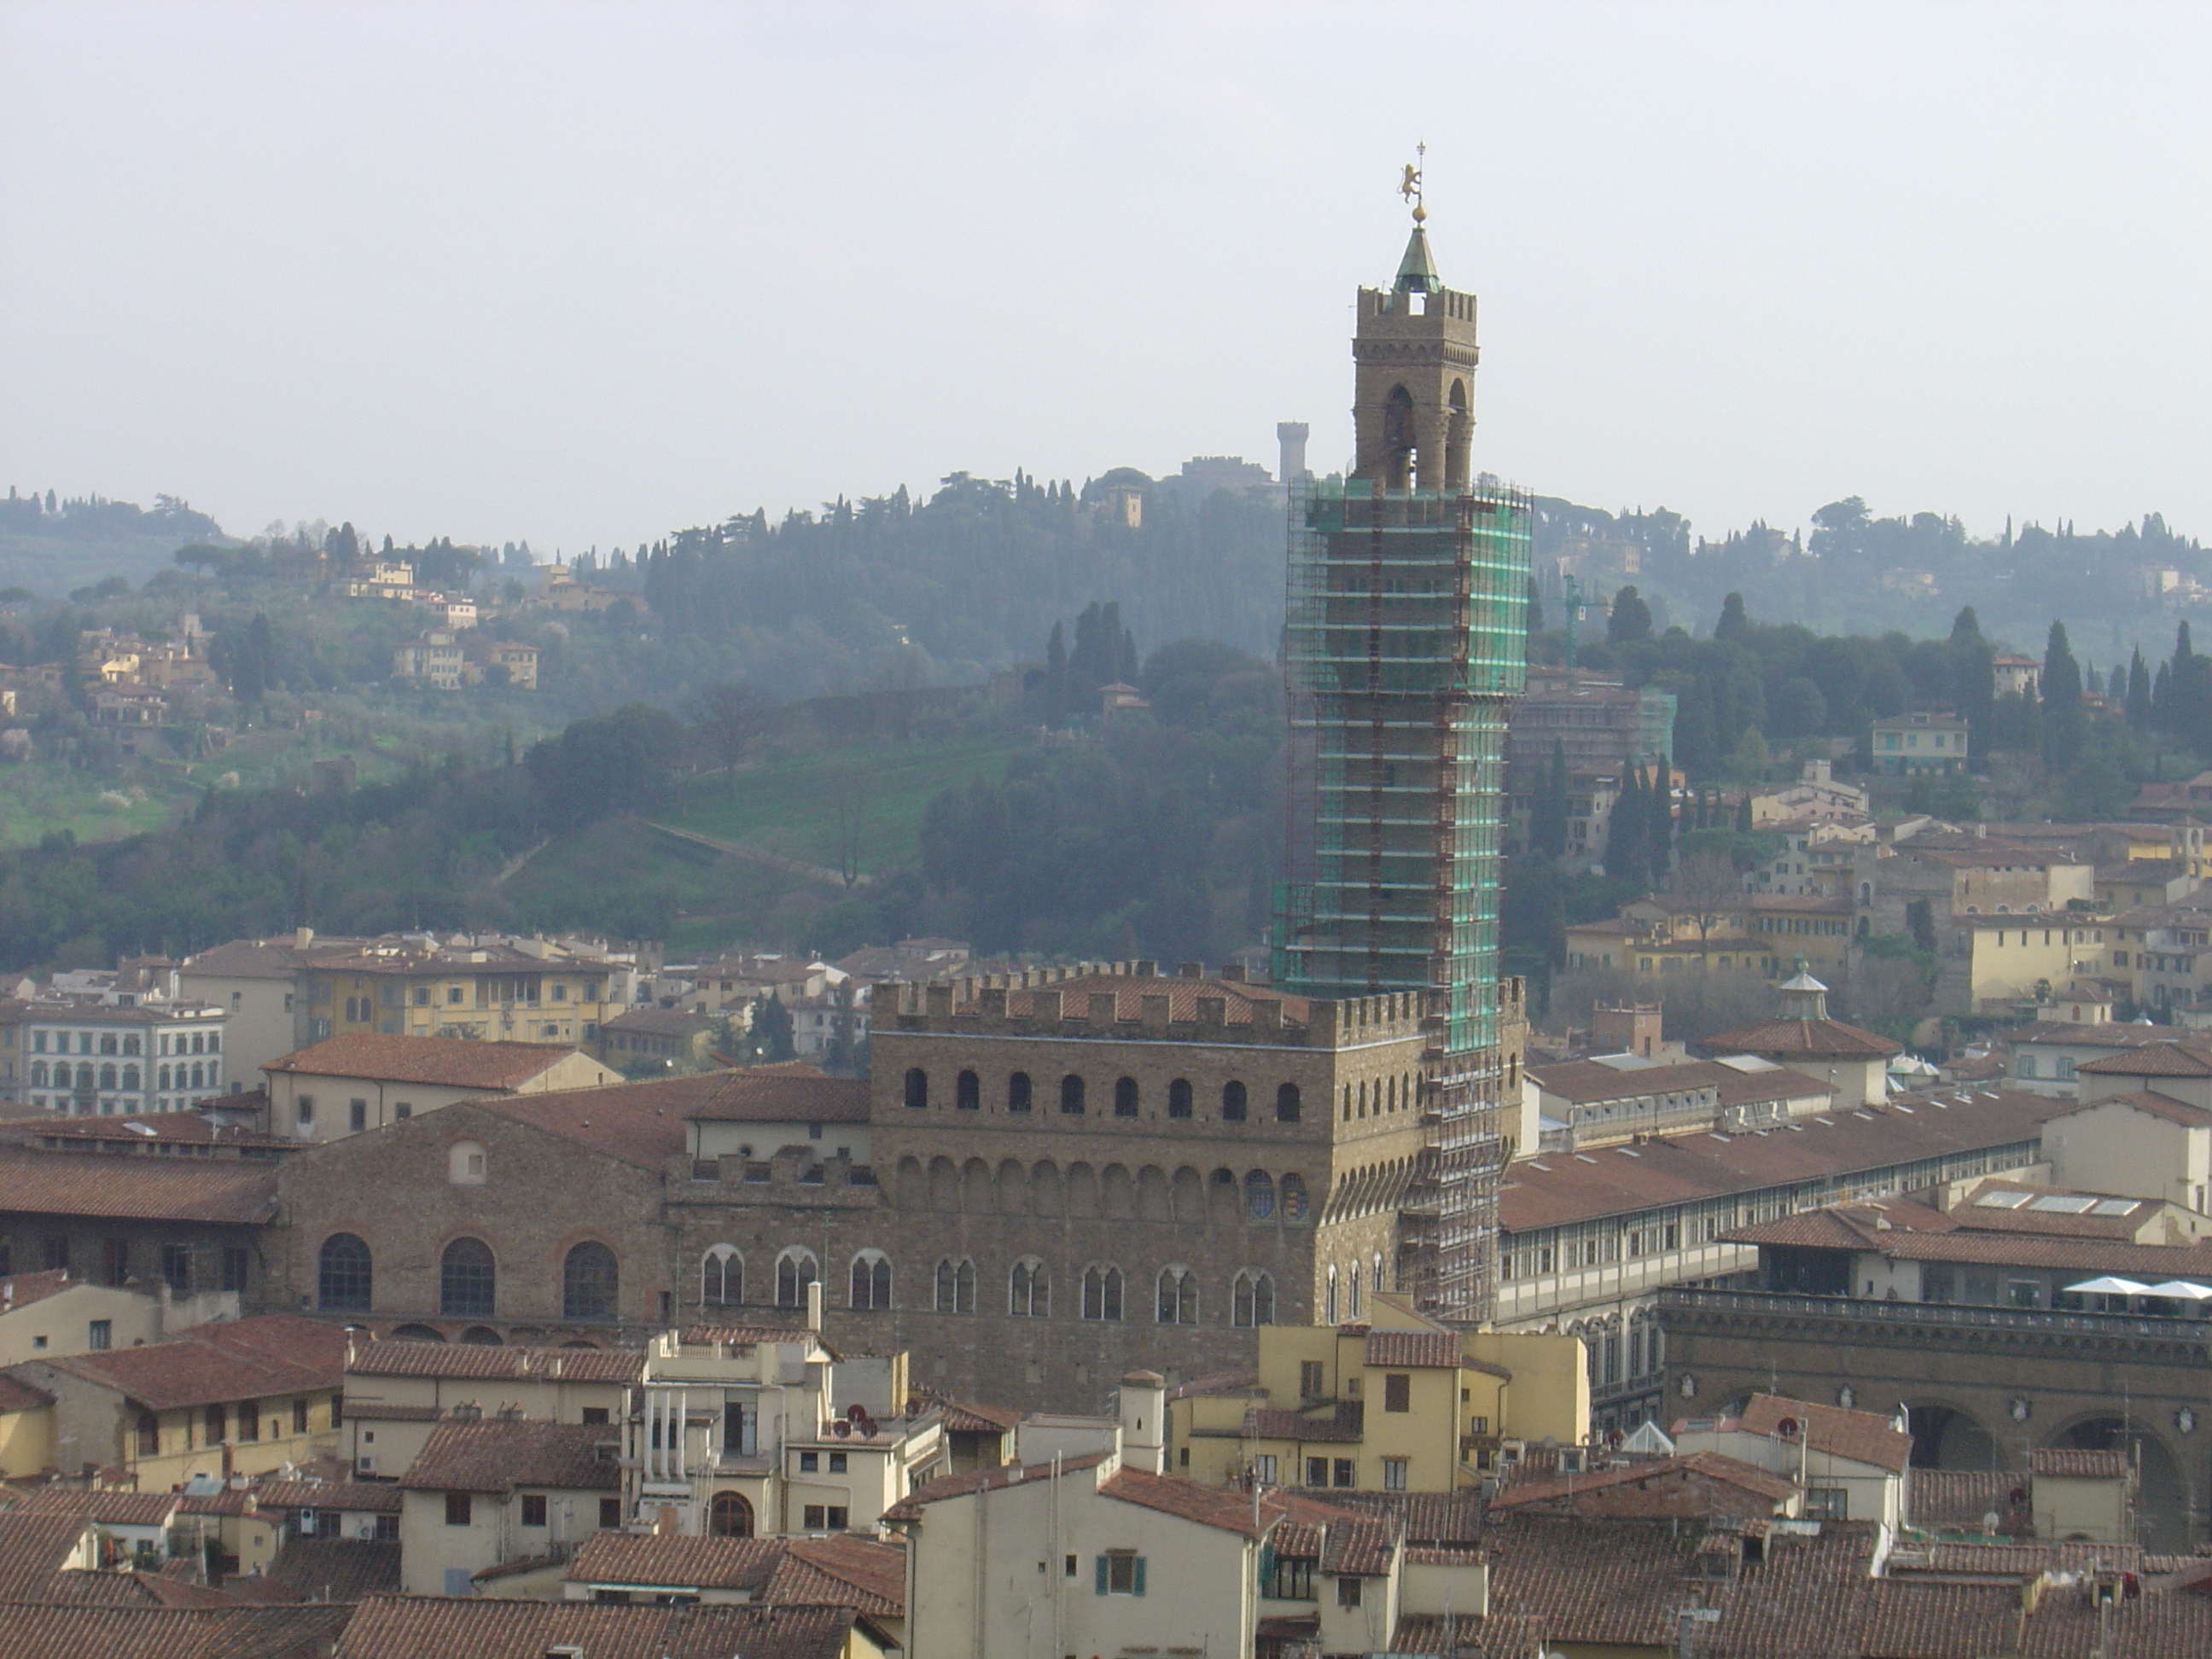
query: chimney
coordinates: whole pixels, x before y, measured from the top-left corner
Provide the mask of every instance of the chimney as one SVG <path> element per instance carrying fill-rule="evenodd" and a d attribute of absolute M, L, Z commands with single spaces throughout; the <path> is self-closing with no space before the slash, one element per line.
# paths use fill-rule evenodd
<path fill-rule="evenodd" d="M 1165 1423 L 1165 1382 L 1160 1374 L 1139 1369 L 1123 1376 L 1118 1397 L 1122 1462 L 1125 1467 L 1156 1475 L 1166 1473 Z"/>
<path fill-rule="evenodd" d="M 807 1284 L 806 1316 L 807 1328 L 818 1336 L 823 1329 L 823 1292 L 822 1282 L 817 1279 Z"/>
<path fill-rule="evenodd" d="M 311 927 L 302 926 L 295 929 L 295 949 L 306 950 L 312 945 L 315 936 L 314 932 Z"/>

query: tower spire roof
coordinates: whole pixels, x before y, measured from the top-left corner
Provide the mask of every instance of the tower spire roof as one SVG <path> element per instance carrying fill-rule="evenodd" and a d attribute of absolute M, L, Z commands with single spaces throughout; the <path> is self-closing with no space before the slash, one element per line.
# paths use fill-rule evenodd
<path fill-rule="evenodd" d="M 1423 225 L 1417 223 L 1413 229 L 1393 285 L 1397 292 L 1431 294 L 1440 291 L 1443 287 Z"/>

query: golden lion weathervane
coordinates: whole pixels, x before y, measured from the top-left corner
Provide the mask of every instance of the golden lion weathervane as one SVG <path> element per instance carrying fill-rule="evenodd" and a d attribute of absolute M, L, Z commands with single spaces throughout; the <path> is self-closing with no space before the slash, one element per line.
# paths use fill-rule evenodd
<path fill-rule="evenodd" d="M 1417 162 L 1404 166 L 1400 191 L 1401 197 L 1412 204 L 1412 216 L 1417 226 L 1425 221 L 1426 215 L 1423 199 L 1423 174 L 1425 155 L 1425 141 L 1417 143 Z"/>

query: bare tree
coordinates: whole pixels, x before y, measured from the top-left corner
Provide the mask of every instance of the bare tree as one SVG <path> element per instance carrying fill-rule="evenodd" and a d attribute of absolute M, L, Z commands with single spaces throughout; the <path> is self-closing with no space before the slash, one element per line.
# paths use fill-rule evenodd
<path fill-rule="evenodd" d="M 736 769 L 768 726 L 772 707 L 765 696 L 746 686 L 723 683 L 706 689 L 691 699 L 685 712 L 725 770 L 732 799 L 735 798 L 737 787 Z"/>
<path fill-rule="evenodd" d="M 823 788 L 836 865 L 847 888 L 852 887 L 860 877 L 863 835 L 876 790 L 875 774 L 863 764 L 850 764 L 830 769 L 824 775 Z"/>
<path fill-rule="evenodd" d="M 1683 907 L 1683 913 L 1699 932 L 1701 970 L 1706 964 L 1705 950 L 1711 933 L 1731 914 L 1741 908 L 1744 896 L 1741 877 L 1731 858 L 1717 851 L 1699 851 L 1680 860 L 1675 872 L 1673 894 Z"/>

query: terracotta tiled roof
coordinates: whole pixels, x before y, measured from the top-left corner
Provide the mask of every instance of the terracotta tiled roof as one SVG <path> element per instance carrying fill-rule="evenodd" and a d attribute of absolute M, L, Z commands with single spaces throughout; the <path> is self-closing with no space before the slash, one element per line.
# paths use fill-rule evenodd
<path fill-rule="evenodd" d="M 42 1138 L 106 1145 L 118 1144 L 136 1149 L 168 1145 L 206 1146 L 263 1151 L 299 1151 L 307 1144 L 290 1137 L 270 1135 L 225 1124 L 211 1113 L 257 1116 L 267 1105 L 265 1091 L 258 1089 L 217 1097 L 221 1103 L 210 1112 L 186 1111 L 117 1117 L 64 1117 L 50 1112 L 0 1121 L 0 1135 L 18 1140 Z"/>
<path fill-rule="evenodd" d="M 1623 1069 L 1592 1059 L 1528 1066 L 1527 1074 L 1543 1092 L 1574 1104 L 1675 1093 L 1688 1093 L 1717 1087 L 1720 1072 L 1736 1078 L 1744 1075 L 1706 1060 Z"/>
<path fill-rule="evenodd" d="M 855 1615 L 850 1609 L 747 1605 L 630 1606 L 578 1601 L 374 1595 L 361 1604 L 346 1630 L 343 1659 L 543 1659 L 556 1647 L 574 1646 L 591 1659 L 837 1659 L 849 1638 Z"/>
<path fill-rule="evenodd" d="M 134 1348 L 35 1362 L 117 1391 L 141 1406 L 155 1410 L 333 1389 L 342 1386 L 346 1335 L 334 1325 L 289 1315 L 270 1315 L 193 1327 L 176 1340 Z"/>
<path fill-rule="evenodd" d="M 683 1115 L 691 1119 L 718 1121 L 789 1121 L 861 1123 L 868 1119 L 868 1084 L 866 1079 L 834 1077 L 799 1062 L 707 1073 L 702 1080 L 707 1086 L 690 1090 Z"/>
<path fill-rule="evenodd" d="M 31 1494 L 18 1507 L 21 1513 L 70 1516 L 84 1523 L 149 1528 L 165 1526 L 178 1510 L 180 1501 L 179 1494 L 166 1492 L 92 1491 L 46 1487 Z"/>
<path fill-rule="evenodd" d="M 308 1509 L 397 1514 L 402 1508 L 400 1488 L 390 1482 L 355 1482 L 349 1480 L 288 1480 L 268 1476 L 243 1489 L 228 1486 L 219 1492 L 198 1496 L 185 1494 L 177 1498 L 181 1513 L 236 1515 L 246 1512 L 249 1499 L 258 1510 Z M 422 1420 L 434 1420 L 441 1414 L 433 1407 L 422 1408 L 428 1415 Z M 357 1415 L 348 1401 L 347 1416 Z"/>
<path fill-rule="evenodd" d="M 1780 1059 L 1882 1060 L 1902 1052 L 1901 1045 L 1879 1036 L 1832 1019 L 1802 1020 L 1771 1019 L 1700 1039 L 1698 1046 L 1716 1055 L 1746 1052 Z"/>
<path fill-rule="evenodd" d="M 919 1415 L 932 1409 L 940 1413 L 943 1427 L 950 1432 L 1004 1432 L 1012 1430 L 1020 1420 L 1023 1413 L 1017 1408 L 991 1407 L 958 1401 L 926 1390 L 918 1393 L 909 1405 L 909 1415 Z"/>
<path fill-rule="evenodd" d="M 265 1578 L 292 1591 L 301 1601 L 355 1603 L 369 1595 L 398 1591 L 401 1583 L 400 1543 L 345 1538 L 290 1538 L 284 1542 L 264 1571 Z"/>
<path fill-rule="evenodd" d="M 1310 1443 L 1358 1443 L 1363 1439 L 1362 1432 L 1333 1412 L 1329 1416 L 1307 1416 L 1296 1410 L 1255 1407 L 1248 1412 L 1244 1432 L 1265 1440 L 1288 1440 Z"/>
<path fill-rule="evenodd" d="M 2072 1102 L 2009 1091 L 1945 1091 L 1937 1096 L 1870 1108 L 1840 1109 L 1766 1130 L 1729 1135 L 1698 1132 L 1582 1153 L 1548 1153 L 1509 1165 L 1499 1191 L 1500 1225 L 1514 1231 L 1905 1165 L 1948 1153 L 2037 1143 L 2045 1120 L 2075 1109 Z"/>
<path fill-rule="evenodd" d="M 2041 1267 L 2088 1273 L 2112 1273 L 2158 1280 L 2178 1278 L 2201 1279 L 2212 1274 L 2212 1244 L 2147 1245 L 2097 1237 L 2050 1237 L 2022 1232 L 1977 1231 L 1959 1228 L 1949 1231 L 1881 1231 L 1853 1224 L 1841 1209 L 1812 1212 L 1736 1229 L 1724 1236 L 1730 1242 L 1864 1251 L 1893 1260 Z"/>
<path fill-rule="evenodd" d="M 1258 1388 L 1257 1371 L 1248 1370 L 1213 1374 L 1182 1383 L 1170 1391 L 1170 1399 L 1224 1396 L 1249 1392 Z"/>
<path fill-rule="evenodd" d="M 343 1606 L 239 1607 L 224 1609 L 0 1604 L 0 1651 L 18 1659 L 321 1659 L 331 1652 L 347 1624 L 349 1609 Z"/>
<path fill-rule="evenodd" d="M 611 1447 L 618 1445 L 620 1429 L 608 1425 L 555 1423 L 527 1419 L 507 1421 L 490 1419 L 466 1422 L 447 1420 L 435 1428 L 398 1484 L 404 1490 L 506 1493 L 524 1486 L 583 1491 L 615 1491 L 620 1486 L 619 1466 Z"/>
<path fill-rule="evenodd" d="M 13 1310 L 39 1301 L 84 1281 L 75 1279 L 66 1269 L 35 1273 L 18 1273 L 0 1280 L 0 1310 Z"/>
<path fill-rule="evenodd" d="M 700 1078 L 686 1077 L 643 1082 L 496 1097 L 468 1103 L 471 1107 L 580 1145 L 605 1158 L 659 1174 L 670 1159 L 685 1152 L 689 1143 L 682 1096 L 670 1085 L 700 1082 Z M 729 1074 L 707 1073 L 706 1081 Z"/>
<path fill-rule="evenodd" d="M 2031 1453 L 2031 1470 L 2036 1477 L 2113 1480 L 2124 1479 L 2130 1471 L 2126 1455 L 2120 1451 L 2069 1449 L 2039 1449 Z"/>
<path fill-rule="evenodd" d="M 1457 1369 L 1462 1364 L 1460 1335 L 1452 1331 L 1417 1331 L 1377 1330 L 1370 1332 L 1364 1342 L 1364 1362 L 1368 1366 Z"/>
<path fill-rule="evenodd" d="M 6 1374 L 0 1374 L 0 1413 L 32 1410 L 52 1403 L 52 1395 Z"/>
<path fill-rule="evenodd" d="M 515 1380 L 633 1382 L 641 1378 L 644 1357 L 640 1350 L 499 1346 L 390 1340 L 356 1341 L 347 1356 L 346 1369 L 349 1375 L 447 1378 L 460 1380 Z"/>
<path fill-rule="evenodd" d="M 355 1033 L 335 1036 L 270 1061 L 262 1068 L 267 1073 L 362 1079 L 501 1091 L 517 1088 L 578 1051 L 571 1044 L 550 1044 L 372 1033 Z"/>
<path fill-rule="evenodd" d="M 0 1212 L 252 1225 L 270 1219 L 274 1209 L 276 1171 L 269 1163 L 210 1159 L 125 1158 L 87 1153 L 0 1147 Z"/>
<path fill-rule="evenodd" d="M 1048 1462 L 1030 1465 L 1008 1465 L 943 1476 L 914 1490 L 904 1498 L 884 1511 L 884 1519 L 893 1522 L 920 1520 L 923 1510 L 929 1504 L 1052 1476 L 1054 1466 Z M 1059 1467 L 1063 1474 L 1094 1468 L 1105 1461 L 1106 1454 L 1099 1453 L 1063 1461 Z"/>
<path fill-rule="evenodd" d="M 1532 1620 L 1493 1612 L 1489 1617 L 1478 1617 L 1468 1614 L 1402 1613 L 1390 1638 L 1389 1650 L 1395 1655 L 1439 1656 L 1443 1659 L 1540 1659 L 1540 1636 Z M 1408 1551 L 1408 1560 L 1417 1553 Z"/>
<path fill-rule="evenodd" d="M 2090 1024 L 2039 1020 L 2006 1030 L 1996 1034 L 2013 1045 L 2025 1042 L 2128 1049 L 2172 1042 L 2172 1028 L 2130 1023 L 2109 1022 Z"/>
<path fill-rule="evenodd" d="M 2066 1114 L 2090 1111 L 2112 1105 L 2122 1106 L 2188 1127 L 2212 1127 L 2212 1111 L 2149 1091 L 2140 1091 L 2106 1096 L 2096 1100 L 2066 1107 Z"/>
<path fill-rule="evenodd" d="M 655 1007 L 635 1008 L 601 1024 L 602 1032 L 616 1032 L 686 1038 L 712 1029 L 720 1023 L 716 1017 L 696 1014 L 682 1010 Z"/>
<path fill-rule="evenodd" d="M 1504 1511 L 1571 1497 L 1576 1493 L 1646 1483 L 1692 1474 L 1732 1486 L 1779 1504 L 1796 1489 L 1791 1481 L 1742 1461 L 1706 1450 L 1655 1462 L 1515 1482 L 1504 1486 L 1490 1502 L 1492 1511 Z"/>
<path fill-rule="evenodd" d="M 1834 1085 L 1786 1066 L 1748 1072 L 1713 1061 L 1715 1071 L 1720 1074 L 1714 1084 L 1717 1102 L 1723 1108 L 1811 1098 L 1833 1098 Z"/>
<path fill-rule="evenodd" d="M 1026 989 L 1008 988 L 1006 1006 L 1009 1018 L 1030 1018 L 1033 1013 L 1036 992 L 1058 992 L 1063 1010 L 1087 1015 L 1090 997 L 1111 994 L 1115 1000 L 1115 1020 L 1135 1021 L 1141 1018 L 1144 997 L 1167 997 L 1170 1022 L 1191 1022 L 1198 1018 L 1197 1001 L 1201 996 L 1222 998 L 1225 1025 L 1251 1025 L 1254 1004 L 1278 1004 L 1284 1025 L 1304 1025 L 1310 1018 L 1310 1005 L 1306 998 L 1286 994 L 1265 985 L 1215 979 L 1087 974 Z M 978 1005 L 970 1003 L 962 1012 L 975 1012 Z"/>
<path fill-rule="evenodd" d="M 1889 1419 L 1877 1414 L 1762 1394 L 1753 1394 L 1740 1417 L 1742 1427 L 1751 1433 L 1774 1437 L 1784 1419 L 1796 1419 L 1813 1449 L 1897 1472 L 1906 1468 L 1911 1443 L 1910 1436 L 1894 1427 Z"/>
<path fill-rule="evenodd" d="M 1320 1566 L 1322 1572 L 1344 1576 L 1381 1577 L 1389 1575 L 1395 1552 L 1392 1531 L 1382 1520 L 1370 1518 L 1338 1522 L 1325 1527 Z"/>
<path fill-rule="evenodd" d="M 2212 1051 L 2185 1041 L 2168 1040 L 2106 1055 L 2080 1064 L 2077 1073 L 2097 1076 L 2201 1078 L 2212 1077 Z"/>
<path fill-rule="evenodd" d="M 302 949 L 293 937 L 280 936 L 265 940 L 240 939 L 218 945 L 185 958 L 181 966 L 183 974 L 230 977 L 291 979 L 308 958 L 331 951 L 363 946 L 366 939 L 318 939 Z"/>
<path fill-rule="evenodd" d="M 784 1560 L 778 1566 L 761 1599 L 776 1604 L 847 1606 L 870 1616 L 902 1617 L 906 1610 L 906 1554 L 904 1547 L 884 1544 L 855 1535 L 785 1540 Z"/>
<path fill-rule="evenodd" d="M 783 1547 L 781 1540 L 599 1532 L 582 1541 L 565 1576 L 569 1582 L 586 1584 L 759 1590 L 771 1575 Z"/>
<path fill-rule="evenodd" d="M 2038 1233 L 2060 1237 L 2094 1237 L 2132 1239 L 2160 1207 L 2157 1201 L 1993 1178 L 1981 1182 L 1946 1212 L 1960 1228 L 1977 1232 Z M 2034 1197 L 2086 1198 L 2094 1201 L 2091 1209 L 2073 1212 L 2027 1204 L 2011 1208 L 1978 1203 L 1978 1195 L 1991 1193 L 2018 1193 Z M 2115 1214 L 2094 1214 L 2094 1204 L 2110 1200 L 2128 1205 L 2126 1211 Z"/>
<path fill-rule="evenodd" d="M 63 1510 L 29 1511 L 20 1509 L 0 1513 L 0 1601 L 28 1599 L 43 1595 L 46 1585 L 76 1547 L 88 1522 L 82 1515 Z"/>
<path fill-rule="evenodd" d="M 1409 1547 L 1462 1548 L 1478 1544 L 1484 1534 L 1484 1505 L 1480 1494 L 1471 1492 L 1454 1493 L 1408 1493 L 1349 1492 L 1334 1493 L 1329 1500 L 1333 1507 L 1383 1516 L 1402 1529 Z"/>
<path fill-rule="evenodd" d="M 1099 1486 L 1101 1494 L 1200 1524 L 1252 1537 L 1266 1532 L 1280 1519 L 1316 1525 L 1355 1521 L 1358 1516 L 1289 1489 L 1265 1492 L 1258 1504 L 1259 1524 L 1255 1528 L 1255 1504 L 1250 1496 L 1231 1488 L 1212 1486 L 1122 1468 Z"/>
<path fill-rule="evenodd" d="M 2026 1496 L 2027 1483 L 2018 1473 L 1914 1468 L 1910 1474 L 1909 1519 L 1913 1526 L 1928 1528 L 1949 1528 L 1980 1531 L 1988 1515 L 1996 1514 L 2000 1534 L 2033 1533 L 2033 1517 L 2027 1503 L 2012 1501 L 2014 1492 Z"/>

